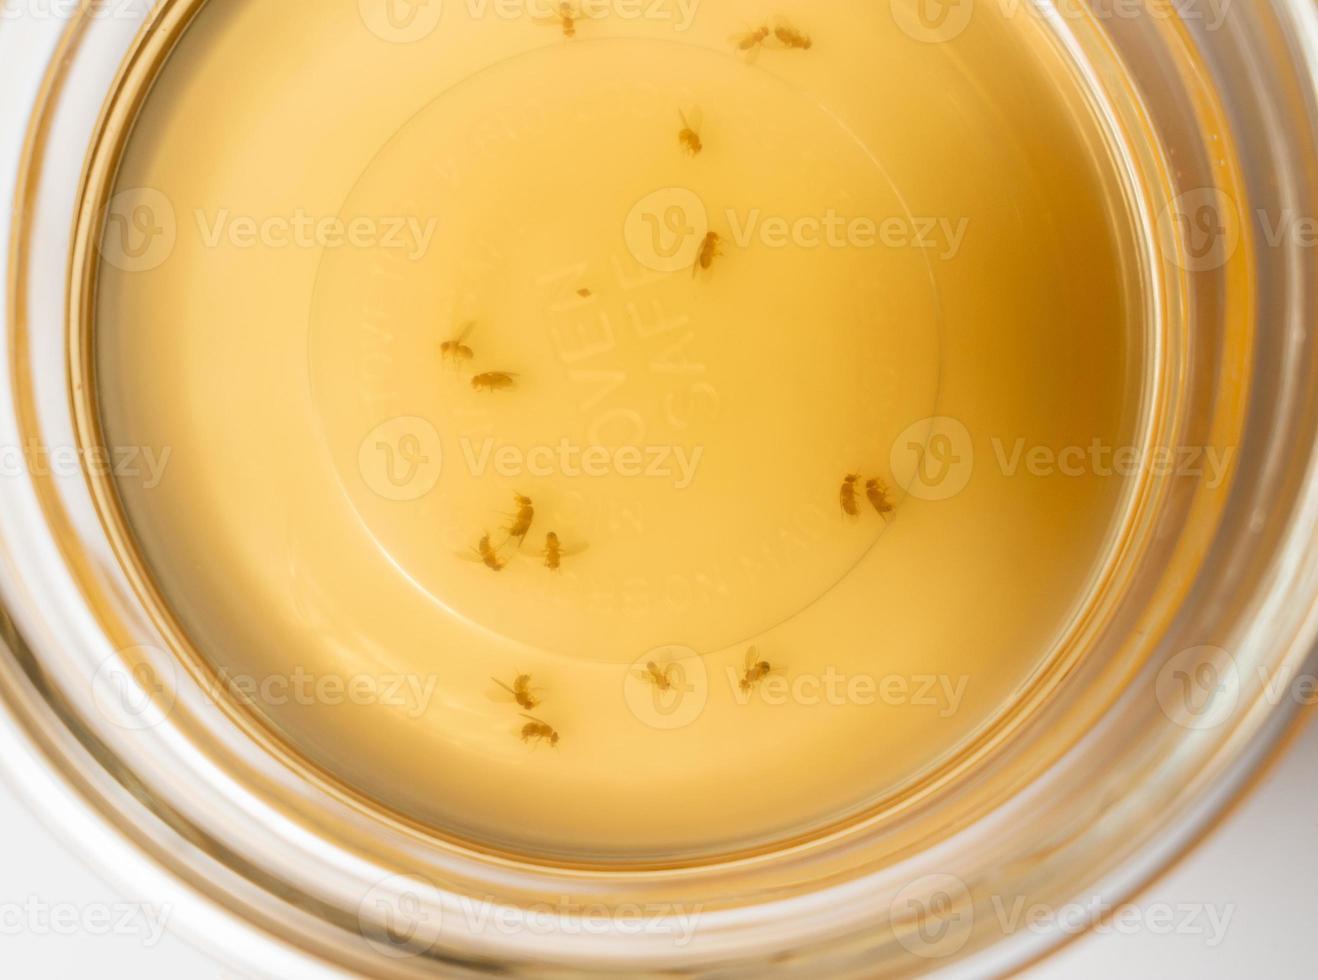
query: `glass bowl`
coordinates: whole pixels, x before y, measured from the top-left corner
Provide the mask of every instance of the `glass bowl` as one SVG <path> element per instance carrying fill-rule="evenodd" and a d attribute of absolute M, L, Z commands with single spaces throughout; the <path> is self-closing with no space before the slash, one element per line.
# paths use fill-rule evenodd
<path fill-rule="evenodd" d="M 691 865 L 609 869 L 527 862 L 432 836 L 347 791 L 210 690 L 143 599 L 142 573 L 121 559 L 109 501 L 86 356 L 96 251 L 118 152 L 149 80 L 203 0 L 37 4 L 1 21 L 0 193 L 13 203 L 4 244 L 7 371 L 0 406 L 0 442 L 24 461 L 1 485 L 3 763 L 48 819 L 62 823 L 113 875 L 175 908 L 175 921 L 219 957 L 264 975 L 746 976 L 900 976 L 937 969 L 974 976 L 1010 971 L 1064 941 L 1066 928 L 1006 929 L 1000 903 L 1061 908 L 1081 895 L 1119 903 L 1189 847 L 1264 761 L 1312 695 L 1318 508 L 1314 461 L 1318 360 L 1313 346 L 1318 200 L 1318 12 L 1308 0 L 1017 4 L 1014 15 L 1034 19 L 1074 70 L 1124 172 L 1126 207 L 1140 221 L 1149 362 L 1140 432 L 1149 448 L 1173 455 L 1212 445 L 1232 451 L 1236 465 L 1225 483 L 1170 468 L 1133 485 L 1123 535 L 1081 622 L 1000 723 L 880 811 L 785 846 Z M 894 2 L 893 15 L 915 44 L 954 44 L 976 5 Z"/>

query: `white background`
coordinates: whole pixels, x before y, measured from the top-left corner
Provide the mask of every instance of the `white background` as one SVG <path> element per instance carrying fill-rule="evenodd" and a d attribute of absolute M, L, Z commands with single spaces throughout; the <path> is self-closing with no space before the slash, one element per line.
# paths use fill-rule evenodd
<path fill-rule="evenodd" d="M 1209 930 L 1191 926 L 1178 932 L 1151 927 L 1124 934 L 1111 929 L 1083 936 L 1025 974 L 1031 980 L 1106 980 L 1113 976 L 1208 980 L 1251 976 L 1279 980 L 1318 976 L 1313 950 L 1318 884 L 1318 727 L 1311 720 L 1290 749 L 1248 799 L 1192 855 L 1135 901 L 1143 911 L 1166 906 L 1182 922 L 1190 910 L 1212 907 L 1220 918 L 1231 917 L 1219 944 L 1214 944 Z M 119 907 L 129 901 L 105 885 L 4 786 L 0 785 L 0 968 L 6 976 L 34 980 L 87 976 L 172 980 L 176 978 L 234 978 L 239 975 L 219 966 L 168 927 L 157 944 L 147 946 L 139 935 L 52 934 L 48 929 L 14 929 L 15 917 L 1 914 L 34 898 L 44 906 Z"/>

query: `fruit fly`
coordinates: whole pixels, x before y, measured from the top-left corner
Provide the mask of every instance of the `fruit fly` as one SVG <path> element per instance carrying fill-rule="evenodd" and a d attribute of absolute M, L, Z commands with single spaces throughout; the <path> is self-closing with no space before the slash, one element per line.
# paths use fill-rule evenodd
<path fill-rule="evenodd" d="M 470 322 L 463 325 L 461 332 L 455 339 L 443 342 L 441 346 L 441 354 L 442 360 L 460 364 L 469 362 L 474 359 L 474 352 L 471 347 L 465 344 L 465 340 L 474 328 L 476 323 Z"/>
<path fill-rule="evenodd" d="M 846 515 L 854 517 L 859 515 L 857 500 L 857 484 L 861 477 L 857 474 L 850 474 L 845 477 L 840 490 L 840 502 L 842 510 Z"/>
<path fill-rule="evenodd" d="M 577 290 L 577 295 L 582 298 L 589 298 L 593 296 L 592 290 L 583 287 Z"/>
<path fill-rule="evenodd" d="M 715 257 L 722 255 L 721 240 L 718 232 L 710 231 L 705 236 L 700 245 L 697 260 L 693 269 L 693 277 L 701 271 L 709 269 Z"/>
<path fill-rule="evenodd" d="M 773 33 L 776 40 L 786 48 L 801 50 L 810 50 L 814 44 L 811 37 L 801 32 L 786 22 L 780 21 L 774 27 Z"/>
<path fill-rule="evenodd" d="M 557 746 L 560 736 L 549 724 L 524 713 L 523 718 L 527 719 L 527 723 L 522 726 L 520 735 L 522 742 L 533 742 L 538 743 L 546 739 L 551 746 Z"/>
<path fill-rule="evenodd" d="M 540 23 L 552 26 L 561 26 L 564 37 L 570 39 L 576 37 L 576 22 L 582 17 L 580 8 L 577 3 L 564 1 L 558 3 L 552 7 L 553 12 L 551 16 L 536 18 Z"/>
<path fill-rule="evenodd" d="M 755 30 L 734 35 L 731 39 L 737 51 L 744 53 L 752 60 L 764 46 L 771 33 L 769 26 L 762 26 Z"/>
<path fill-rule="evenodd" d="M 703 118 L 702 112 L 697 107 L 689 110 L 678 110 L 683 127 L 679 133 L 679 142 L 684 151 L 691 156 L 697 155 L 703 151 L 703 144 L 700 134 Z"/>
<path fill-rule="evenodd" d="M 543 553 L 545 560 L 545 567 L 555 571 L 560 568 L 563 555 L 564 554 L 560 540 L 556 532 L 550 531 L 546 537 L 546 544 Z"/>
<path fill-rule="evenodd" d="M 496 678 L 491 678 L 499 687 L 508 692 L 519 706 L 529 711 L 538 706 L 542 702 L 532 693 L 531 682 L 531 676 L 527 674 L 521 674 L 516 677 L 512 686 L 506 684 Z"/>
<path fill-rule="evenodd" d="M 637 678 L 651 684 L 660 691 L 669 691 L 674 688 L 675 682 L 672 675 L 675 669 L 675 664 L 666 664 L 661 668 L 655 661 L 648 661 L 644 669 L 633 672 Z"/>
<path fill-rule="evenodd" d="M 557 572 L 563 565 L 563 545 L 554 531 L 550 531 L 544 538 L 544 568 L 550 569 L 550 572 Z"/>
<path fill-rule="evenodd" d="M 493 392 L 511 389 L 516 386 L 515 379 L 517 375 L 505 372 L 487 372 L 473 377 L 471 381 L 472 388 L 477 391 L 484 391 Z"/>
<path fill-rule="evenodd" d="M 895 508 L 889 498 L 889 490 L 882 480 L 875 478 L 866 481 L 866 496 L 870 503 L 878 514 L 886 519 L 894 512 Z"/>
<path fill-rule="evenodd" d="M 487 533 L 482 536 L 477 546 L 471 552 L 475 559 L 493 571 L 502 571 L 507 565 L 507 561 L 501 558 L 497 550 L 492 544 L 491 535 Z"/>
<path fill-rule="evenodd" d="M 524 540 L 529 531 L 534 520 L 535 512 L 533 501 L 529 497 L 519 494 L 514 494 L 514 499 L 517 506 L 517 511 L 510 526 L 505 529 L 509 539 L 515 538 L 519 539 L 519 543 Z"/>
<path fill-rule="evenodd" d="M 771 672 L 773 668 L 769 662 L 759 659 L 757 648 L 752 646 L 746 652 L 742 677 L 740 681 L 740 690 L 747 693 L 752 689 Z"/>
<path fill-rule="evenodd" d="M 557 533 L 551 531 L 546 535 L 545 548 L 538 553 L 544 559 L 543 563 L 545 567 L 552 571 L 558 571 L 561 567 L 562 559 L 568 556 L 577 554 L 587 549 L 585 545 L 572 547 L 564 546 Z"/>

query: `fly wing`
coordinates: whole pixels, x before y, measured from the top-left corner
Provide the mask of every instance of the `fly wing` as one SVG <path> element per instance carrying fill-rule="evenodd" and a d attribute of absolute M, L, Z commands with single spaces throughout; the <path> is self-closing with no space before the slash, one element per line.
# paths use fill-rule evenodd
<path fill-rule="evenodd" d="M 754 63 L 758 58 L 763 42 L 756 39 L 756 32 L 746 31 L 731 36 L 729 40 L 736 48 L 738 52 L 744 55 L 748 63 Z"/>

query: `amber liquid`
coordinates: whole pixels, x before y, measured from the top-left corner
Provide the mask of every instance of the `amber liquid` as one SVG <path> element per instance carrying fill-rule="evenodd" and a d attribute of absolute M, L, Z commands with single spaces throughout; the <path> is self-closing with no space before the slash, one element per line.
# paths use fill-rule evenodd
<path fill-rule="evenodd" d="M 1128 481 L 1101 470 L 1066 475 L 1011 465 L 1017 447 L 1125 446 L 1133 439 L 1142 353 L 1129 230 L 1114 169 L 1076 83 L 1031 17 L 1000 18 L 987 6 L 953 43 L 921 44 L 878 3 L 766 4 L 812 38 L 810 49 L 735 50 L 750 8 L 701 5 L 691 18 L 581 20 L 568 38 L 561 24 L 450 2 L 433 28 L 373 22 L 352 3 L 212 3 L 197 18 L 158 78 L 126 151 L 117 186 L 167 201 L 173 236 L 162 258 L 102 263 L 97 324 L 99 384 L 108 443 L 170 450 L 161 480 L 122 479 L 118 490 L 138 549 L 176 620 L 214 671 L 297 752 L 360 794 L 439 832 L 526 854 L 560 858 L 669 859 L 767 844 L 882 806 L 968 746 L 1045 668 L 1080 611 L 1118 528 Z M 497 684 L 525 674 L 556 742 L 523 738 L 524 712 Z M 864 494 L 867 479 L 882 480 L 894 511 L 880 517 Z M 525 541 L 508 540 L 521 494 L 534 503 Z M 473 375 L 511 374 L 507 390 L 475 391 Z M 857 515 L 845 513 L 843 478 L 859 473 Z M 749 647 L 773 670 L 743 686 Z M 482 565 L 477 544 L 488 533 L 502 571 Z M 565 551 L 555 571 L 542 553 L 552 530 Z M 699 264 L 705 230 L 719 235 L 720 251 Z M 678 133 L 695 121 L 702 149 L 693 155 Z M 441 344 L 459 339 L 473 357 L 445 358 Z"/>

